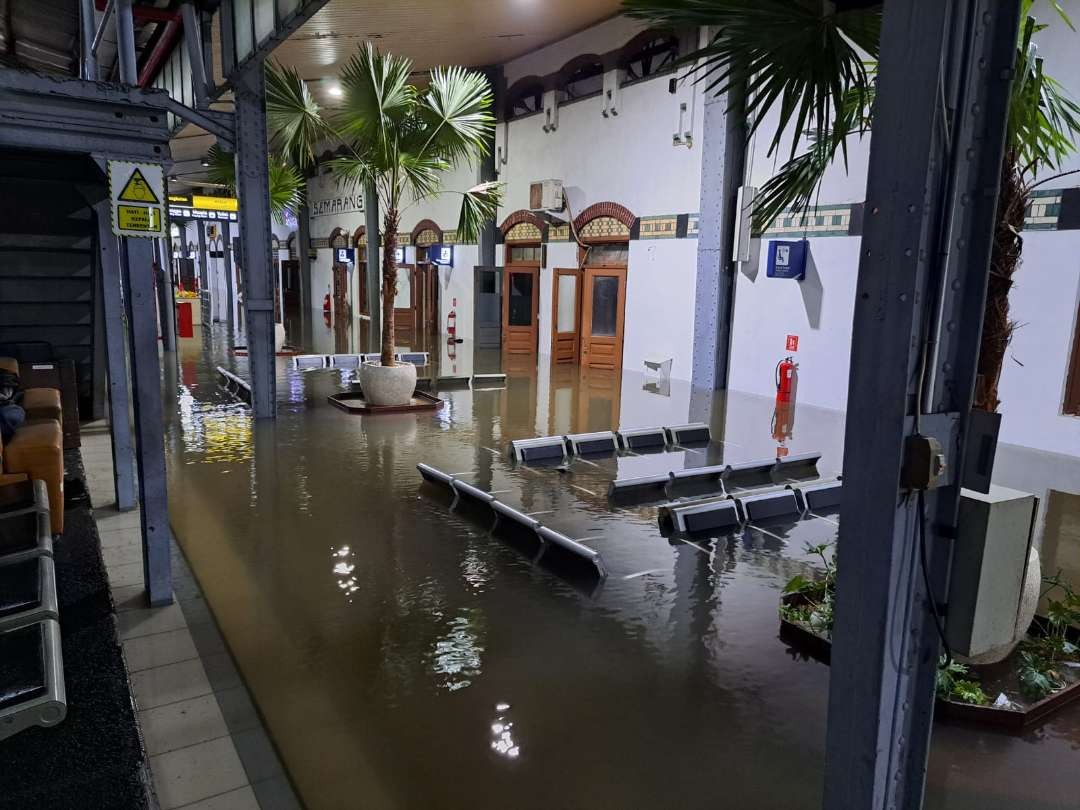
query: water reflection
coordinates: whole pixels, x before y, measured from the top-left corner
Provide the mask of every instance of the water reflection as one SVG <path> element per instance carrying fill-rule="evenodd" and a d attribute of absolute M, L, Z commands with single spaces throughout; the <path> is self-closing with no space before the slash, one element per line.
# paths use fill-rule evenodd
<path fill-rule="evenodd" d="M 715 807 L 719 784 L 727 807 L 797 810 L 819 807 L 829 669 L 791 656 L 777 637 L 776 604 L 783 582 L 814 569 L 802 546 L 836 532 L 835 519 L 769 523 L 735 534 L 690 538 L 660 536 L 653 506 L 610 507 L 604 494 L 610 478 L 671 460 L 650 456 L 595 461 L 563 473 L 512 469 L 503 452 L 509 438 L 707 420 L 721 443 L 679 456 L 683 466 L 774 456 L 780 441 L 792 453 L 821 450 L 823 473 L 840 470 L 843 438 L 842 415 L 799 406 L 796 429 L 778 431 L 772 399 L 696 391 L 674 379 L 663 397 L 643 388 L 643 375 L 551 366 L 458 344 L 423 371 L 436 379 L 470 371 L 506 370 L 505 386 L 484 390 L 446 386 L 441 412 L 370 419 L 353 417 L 328 407 L 324 397 L 348 384 L 339 370 L 300 373 L 279 362 L 279 419 L 257 424 L 215 388 L 213 365 L 244 366 L 221 347 L 194 341 L 183 348 L 167 425 L 172 523 L 306 806 L 313 808 L 364 807 Z M 1076 807 L 1075 754 L 1080 728 L 1079 705 L 1021 739 L 937 726 L 929 767 L 928 807 L 934 810 L 1059 810 Z M 469 475 L 472 482 L 529 511 L 552 510 L 548 518 L 571 537 L 590 539 L 613 571 L 601 592 L 588 597 L 418 491 L 417 461 Z M 1067 570 L 1080 571 L 1080 507 L 1075 462 L 1040 480 L 1030 457 L 999 455 L 999 472 L 1028 481 L 1045 502 L 1039 526 L 1045 554 Z M 582 747 L 597 754 L 582 768 Z"/>

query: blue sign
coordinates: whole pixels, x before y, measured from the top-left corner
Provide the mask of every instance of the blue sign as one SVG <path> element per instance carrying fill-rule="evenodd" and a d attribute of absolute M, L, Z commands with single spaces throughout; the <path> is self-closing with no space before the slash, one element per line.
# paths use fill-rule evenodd
<path fill-rule="evenodd" d="M 338 263 L 351 265 L 355 263 L 355 249 L 351 248 L 335 248 L 335 262 Z"/>
<path fill-rule="evenodd" d="M 452 266 L 453 262 L 453 249 L 451 245 L 435 244 L 431 244 L 427 249 L 426 257 L 429 262 L 436 265 Z"/>
<path fill-rule="evenodd" d="M 799 241 L 770 241 L 769 246 L 767 266 L 767 277 L 801 280 L 805 278 L 806 266 L 808 251 L 808 241 L 804 239 Z"/>

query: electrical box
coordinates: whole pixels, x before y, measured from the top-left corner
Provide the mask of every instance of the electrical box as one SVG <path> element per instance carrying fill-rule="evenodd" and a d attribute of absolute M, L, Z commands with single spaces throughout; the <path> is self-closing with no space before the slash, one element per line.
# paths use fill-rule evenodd
<path fill-rule="evenodd" d="M 757 194 L 757 187 L 743 185 L 738 188 L 736 206 L 735 239 L 732 260 L 738 263 L 745 263 L 750 261 L 752 215 L 754 202 Z"/>
<path fill-rule="evenodd" d="M 549 179 L 530 183 L 529 208 L 534 211 L 562 211 L 564 207 L 563 185 L 561 180 Z"/>
<path fill-rule="evenodd" d="M 1025 580 L 1031 548 L 1032 532 L 1037 503 L 1034 495 L 991 484 L 988 494 L 962 489 L 958 525 L 958 535 L 955 542 L 945 625 L 946 635 L 953 652 L 968 657 L 984 656 L 1010 645 L 1025 614 L 1029 623 L 1039 594 L 1039 581 L 1025 601 Z"/>
<path fill-rule="evenodd" d="M 804 239 L 797 241 L 770 241 L 769 245 L 766 276 L 771 278 L 794 279 L 800 281 L 805 278 L 806 267 L 808 252 L 808 241 Z"/>

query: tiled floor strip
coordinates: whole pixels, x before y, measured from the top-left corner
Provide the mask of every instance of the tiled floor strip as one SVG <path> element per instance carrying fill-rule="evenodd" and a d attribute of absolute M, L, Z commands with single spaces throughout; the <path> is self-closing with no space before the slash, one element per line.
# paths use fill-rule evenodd
<path fill-rule="evenodd" d="M 138 512 L 116 512 L 109 430 L 105 422 L 83 426 L 82 455 L 109 580 L 117 610 L 118 629 L 133 689 L 161 810 L 287 810 L 300 807 L 279 760 L 182 554 L 173 548 L 175 604 L 160 608 L 146 608 L 142 583 L 142 555 Z"/>

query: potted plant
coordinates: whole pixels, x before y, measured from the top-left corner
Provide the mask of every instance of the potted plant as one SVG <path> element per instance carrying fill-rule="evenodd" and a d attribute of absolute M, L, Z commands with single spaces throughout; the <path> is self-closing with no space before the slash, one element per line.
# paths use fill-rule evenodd
<path fill-rule="evenodd" d="M 268 92 L 268 121 L 288 153 L 297 153 L 296 142 L 309 144 L 319 137 L 340 144 L 340 155 L 329 164 L 340 185 L 374 187 L 382 212 L 382 326 L 380 362 L 362 364 L 359 381 L 369 404 L 380 406 L 408 404 L 415 388 L 415 365 L 394 362 L 394 302 L 397 292 L 397 264 L 398 230 L 403 209 L 441 194 L 456 193 L 463 197 L 457 232 L 460 241 L 474 240 L 485 222 L 494 219 L 501 197 L 501 183 L 482 183 L 462 192 L 442 188 L 444 174 L 462 162 L 474 162 L 488 153 L 494 135 L 493 96 L 485 76 L 461 67 L 435 68 L 424 89 L 412 84 L 412 60 L 380 52 L 369 43 L 350 59 L 340 77 L 342 104 L 333 115 L 324 115 L 315 104 L 304 103 L 303 81 L 293 70 L 269 65 L 268 88 L 277 88 L 273 95 Z"/>

